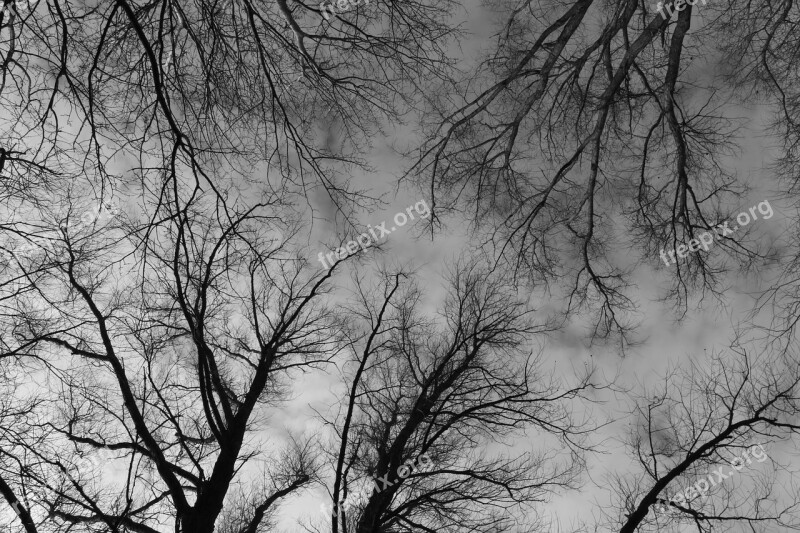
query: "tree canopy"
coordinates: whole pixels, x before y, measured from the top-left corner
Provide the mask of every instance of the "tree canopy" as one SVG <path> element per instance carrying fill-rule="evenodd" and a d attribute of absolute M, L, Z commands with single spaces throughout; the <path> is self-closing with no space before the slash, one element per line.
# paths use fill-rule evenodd
<path fill-rule="evenodd" d="M 0 31 L 0 529 L 14 533 L 253 533 L 299 531 L 342 533 L 604 531 L 788 531 L 800 529 L 799 502 L 791 459 L 797 455 L 800 367 L 795 332 L 800 289 L 797 214 L 800 94 L 794 84 L 800 10 L 793 2 L 671 2 L 381 0 L 324 2 L 234 0 L 67 2 L 59 0 L 2 0 Z M 430 209 L 395 234 L 407 196 Z M 706 320 L 709 334 L 678 354 L 692 320 Z M 392 235 L 351 250 L 376 224 Z M 590 507 L 570 514 L 575 497 Z M 672 346 L 652 342 L 671 334 Z"/>

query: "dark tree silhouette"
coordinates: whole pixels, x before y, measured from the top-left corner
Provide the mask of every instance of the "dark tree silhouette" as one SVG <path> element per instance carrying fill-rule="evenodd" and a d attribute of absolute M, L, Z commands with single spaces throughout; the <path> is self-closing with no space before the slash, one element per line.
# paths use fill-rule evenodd
<path fill-rule="evenodd" d="M 5 0 L 0 18 L 0 100 L 2 104 L 0 162 L 1 325 L 0 356 L 4 365 L 27 365 L 49 392 L 31 419 L 15 420 L 2 494 L 11 503 L 22 489 L 33 489 L 50 527 L 60 531 L 160 531 L 168 527 L 187 532 L 213 531 L 231 487 L 240 485 L 240 470 L 259 450 L 246 438 L 290 390 L 293 375 L 336 354 L 335 334 L 320 295 L 331 274 L 321 276 L 283 244 L 297 234 L 297 214 L 288 208 L 324 190 L 345 218 L 357 207 L 376 205 L 376 199 L 348 184 L 341 171 L 366 165 L 360 154 L 383 120 L 399 118 L 422 80 L 445 76 L 449 68 L 442 52 L 458 34 L 446 21 L 450 3 L 429 5 L 415 1 L 361 6 L 327 21 L 316 6 L 284 0 L 273 3 L 238 0 L 81 3 L 41 0 L 25 5 Z M 246 518 L 223 515 L 224 527 L 251 533 L 267 522 L 279 501 L 315 479 L 315 449 L 299 437 L 291 452 L 242 498 L 232 493 L 237 509 L 247 509 Z M 108 462 L 125 468 L 120 479 L 105 480 L 95 471 L 74 468 L 82 455 L 95 456 L 102 449 Z M 106 225 L 83 215 L 113 198 L 123 201 L 125 213 Z"/>
<path fill-rule="evenodd" d="M 529 526 L 514 526 L 519 517 L 556 490 L 574 486 L 582 465 L 583 437 L 593 424 L 575 418 L 571 407 L 575 400 L 591 398 L 602 387 L 590 371 L 567 387 L 548 370 L 541 356 L 531 351 L 534 338 L 549 331 L 550 324 L 535 325 L 532 315 L 511 287 L 475 264 L 461 264 L 449 276 L 449 290 L 437 319 L 425 312 L 422 294 L 406 273 L 386 274 L 377 288 L 361 281 L 352 313 L 358 324 L 348 334 L 355 356 L 345 369 L 348 393 L 336 418 L 330 421 L 338 436 L 332 456 L 335 472 L 331 493 L 333 501 L 339 502 L 357 490 L 363 495 L 356 504 L 342 506 L 331 519 L 332 532 L 359 533 L 414 531 L 527 531 Z M 564 453 L 530 444 L 527 451 L 503 450 L 502 443 L 512 436 L 529 435 L 534 442 L 560 443 Z M 501 447 L 494 453 L 486 453 L 491 444 Z"/>
<path fill-rule="evenodd" d="M 276 220 L 280 202 L 268 196 L 243 206 L 243 198 L 225 205 L 215 193 L 196 193 L 188 202 L 168 195 L 142 218 L 160 222 L 141 225 L 122 217 L 103 227 L 64 226 L 61 241 L 38 256 L 6 264 L 6 272 L 17 275 L 2 286 L 3 305 L 13 312 L 3 315 L 2 362 L 18 361 L 46 385 L 36 409 L 17 420 L 5 436 L 18 452 L 7 456 L 19 464 L 20 486 L 35 492 L 52 528 L 68 530 L 159 532 L 172 520 L 175 531 L 212 532 L 232 486 L 248 487 L 241 469 L 266 453 L 251 436 L 287 394 L 292 379 L 299 371 L 325 363 L 336 353 L 336 331 L 320 296 L 331 274 L 309 276 L 305 261 L 290 253 L 273 230 L 279 223 L 283 234 L 292 235 L 288 215 Z M 288 437 L 286 449 L 270 459 L 262 481 L 249 488 L 241 532 L 254 532 L 282 498 L 315 480 L 318 466 L 313 445 Z M 76 468 L 82 456 L 95 457 L 103 451 L 102 465 L 89 461 Z M 119 476 L 104 475 L 113 464 Z"/>
<path fill-rule="evenodd" d="M 796 353 L 765 351 L 758 355 L 763 346 L 734 343 L 728 350 L 694 362 L 688 368 L 671 372 L 659 389 L 651 389 L 636 402 L 628 449 L 639 462 L 639 472 L 633 475 L 616 475 L 614 481 L 622 516 L 607 514 L 604 528 L 625 533 L 640 531 L 662 531 L 672 524 L 681 523 L 697 531 L 800 531 L 799 492 L 790 485 L 796 471 L 789 465 L 783 465 L 769 458 L 773 445 L 791 440 L 798 431 L 800 368 Z M 762 447 L 753 452 L 754 444 Z"/>
<path fill-rule="evenodd" d="M 736 170 L 737 131 L 748 123 L 737 105 L 758 89 L 761 95 L 750 100 L 771 104 L 783 114 L 772 132 L 786 145 L 784 167 L 796 184 L 796 136 L 794 70 L 788 66 L 796 53 L 792 34 L 798 7 L 792 3 L 710 2 L 687 6 L 669 19 L 656 11 L 656 2 L 551 1 L 540 5 L 527 1 L 490 3 L 503 20 L 497 27 L 496 43 L 478 67 L 452 85 L 450 98 L 435 99 L 422 117 L 427 132 L 415 164 L 408 171 L 432 197 L 432 230 L 452 213 L 469 218 L 488 251 L 511 267 L 519 279 L 555 285 L 563 280 L 564 312 L 570 316 L 585 310 L 594 311 L 594 335 L 621 334 L 623 343 L 638 321 L 632 281 L 639 263 L 663 267 L 658 251 L 687 243 L 751 205 L 741 205 L 749 184 Z M 663 294 L 684 314 L 693 299 L 722 297 L 723 275 L 739 263 L 744 270 L 773 256 L 769 241 L 747 238 L 752 227 L 717 237 L 712 253 L 693 253 L 668 267 L 671 284 Z"/>

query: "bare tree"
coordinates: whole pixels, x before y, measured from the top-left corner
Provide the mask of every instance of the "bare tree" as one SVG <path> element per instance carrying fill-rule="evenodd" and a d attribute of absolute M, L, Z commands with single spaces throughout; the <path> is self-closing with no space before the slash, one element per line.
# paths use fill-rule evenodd
<path fill-rule="evenodd" d="M 287 212 L 278 222 L 279 200 L 268 195 L 245 204 L 243 196 L 224 204 L 217 193 L 195 194 L 187 201 L 169 195 L 142 218 L 158 221 L 139 225 L 131 217 L 100 229 L 65 227 L 58 248 L 5 267 L 16 276 L 2 285 L 4 306 L 12 312 L 3 316 L 4 341 L 1 356 L 26 363 L 40 383 L 48 383 L 39 406 L 28 416 L 15 421 L 13 449 L 25 451 L 12 457 L 21 464 L 20 482 L 8 484 L 34 492 L 46 511 L 49 531 L 163 531 L 171 521 L 176 532 L 213 532 L 231 488 L 245 488 L 250 498 L 238 532 L 255 532 L 283 498 L 314 481 L 318 466 L 313 445 L 286 435 L 286 450 L 262 448 L 255 431 L 269 423 L 270 410 L 280 404 L 299 371 L 323 364 L 336 354 L 336 337 L 327 309 L 318 299 L 334 269 L 323 275 L 308 275 L 305 260 L 294 255 L 271 229 L 280 226 L 284 235 L 292 235 Z M 261 482 L 248 483 L 250 464 L 267 453 L 268 464 Z M 104 452 L 101 464 L 79 460 Z"/>
<path fill-rule="evenodd" d="M 321 185 L 346 216 L 352 207 L 375 205 L 369 192 L 352 188 L 341 172 L 354 165 L 364 169 L 366 161 L 359 154 L 384 119 L 399 120 L 407 105 L 415 103 L 419 80 L 444 78 L 450 70 L 443 51 L 459 33 L 447 23 L 450 2 L 375 2 L 326 21 L 317 6 L 289 0 L 270 3 L 235 0 L 132 2 L 125 0 L 94 6 L 45 0 L 34 0 L 22 10 L 22 1 L 4 0 L 0 23 L 1 60 L 0 94 L 5 112 L 0 120 L 5 146 L 0 147 L 0 193 L 42 202 L 37 188 L 67 183 L 70 178 L 91 175 L 96 189 L 106 191 L 156 169 L 165 183 L 173 179 L 221 193 L 229 181 L 223 173 L 243 181 L 278 175 L 279 188 L 308 196 Z"/>
<path fill-rule="evenodd" d="M 10 516 L 0 516 L 0 526 L 5 530 L 13 524 L 21 528 L 26 533 L 39 533 L 33 515 L 32 503 L 38 504 L 35 497 L 36 493 L 26 481 L 25 471 L 28 466 L 24 456 L 17 455 L 25 451 L 16 445 L 21 427 L 19 421 L 29 417 L 38 405 L 35 398 L 21 398 L 19 394 L 15 394 L 15 389 L 24 384 L 23 373 L 24 364 L 19 366 L 9 364 L 9 361 L 0 359 L 0 383 L 2 395 L 0 402 L 0 495 L 9 504 Z"/>
<path fill-rule="evenodd" d="M 632 277 L 643 263 L 659 265 L 659 249 L 687 243 L 732 217 L 749 185 L 732 169 L 741 119 L 730 114 L 729 104 L 764 99 L 778 110 L 775 132 L 785 144 L 777 170 L 789 182 L 789 200 L 797 191 L 796 5 L 789 1 L 694 4 L 673 15 L 655 13 L 655 2 L 574 0 L 486 2 L 502 19 L 493 49 L 472 69 L 457 69 L 460 31 L 454 2 L 413 0 L 364 2 L 332 16 L 312 2 L 239 0 L 68 2 L 61 0 L 3 0 L 0 12 L 0 422 L 0 495 L 15 511 L 7 528 L 26 533 L 108 532 L 259 533 L 275 528 L 278 505 L 316 483 L 326 483 L 337 513 L 327 518 L 334 533 L 537 531 L 552 528 L 540 504 L 556 492 L 577 488 L 587 452 L 597 445 L 591 402 L 602 388 L 591 367 L 572 380 L 556 378 L 532 343 L 558 329 L 559 321 L 539 323 L 516 290 L 525 280 L 554 300 L 568 320 L 593 310 L 591 337 L 619 335 L 624 347 L 637 326 Z M 739 348 L 668 382 L 655 397 L 638 398 L 631 447 L 643 471 L 618 474 L 619 514 L 606 516 L 603 526 L 628 532 L 689 523 L 701 531 L 721 526 L 797 528 L 795 493 L 775 497 L 772 483 L 754 483 L 746 496 L 723 484 L 707 499 L 668 504 L 672 513 L 650 514 L 672 488 L 702 474 L 727 453 L 769 439 L 791 441 L 795 433 L 797 365 L 792 359 L 800 258 L 792 241 L 782 276 L 762 301 L 783 308 L 767 331 L 767 356 L 756 358 Z M 357 301 L 345 310 L 332 310 L 326 295 L 342 261 L 324 274 L 310 268 L 299 243 L 328 195 L 332 208 L 322 218 L 354 227 L 356 210 L 380 204 L 377 195 L 350 182 L 351 170 L 369 170 L 365 150 L 386 125 L 400 123 L 413 111 L 422 115 L 423 141 L 409 172 L 430 196 L 432 232 L 451 215 L 468 217 L 494 265 L 462 264 L 451 273 L 448 297 L 434 316 L 410 272 L 383 272 L 377 285 L 356 271 Z M 683 314 L 691 299 L 722 298 L 723 280 L 735 258 L 745 270 L 782 256 L 743 230 L 719 236 L 714 253 L 693 254 L 675 266 L 664 295 Z M 325 417 L 333 448 L 278 427 L 273 417 L 306 372 L 331 368 L 341 355 L 344 393 L 338 411 Z M 540 438 L 536 450 L 521 452 L 510 444 L 530 432 Z M 695 66 L 700 52 L 721 65 L 713 74 Z M 95 217 L 113 199 L 122 204 L 121 215 Z"/>
<path fill-rule="evenodd" d="M 747 346 L 736 342 L 727 351 L 714 354 L 708 359 L 693 361 L 690 367 L 670 373 L 658 389 L 650 390 L 637 401 L 628 448 L 638 462 L 638 473 L 613 475 L 621 516 L 608 515 L 602 527 L 624 533 L 639 531 L 662 531 L 671 524 L 684 524 L 697 531 L 800 531 L 800 493 L 790 486 L 796 471 L 789 465 L 782 465 L 771 449 L 774 444 L 791 444 L 798 431 L 800 369 L 795 352 L 754 352 L 755 345 Z"/>
<path fill-rule="evenodd" d="M 2 104 L 0 162 L 0 244 L 6 252 L 0 262 L 1 358 L 25 366 L 51 391 L 30 418 L 17 420 L 11 439 L 3 495 L 12 504 L 20 489 L 34 489 L 53 531 L 161 531 L 170 526 L 186 532 L 213 531 L 232 486 L 247 489 L 245 522 L 223 518 L 226 526 L 248 533 L 267 523 L 278 502 L 315 479 L 315 450 L 303 441 L 249 490 L 240 472 L 257 455 L 257 446 L 246 439 L 288 392 L 296 373 L 329 360 L 337 351 L 329 314 L 319 297 L 332 272 L 320 277 L 285 245 L 299 231 L 290 208 L 323 188 L 346 217 L 354 207 L 376 205 L 370 193 L 353 188 L 339 172 L 366 163 L 358 154 L 384 119 L 397 118 L 415 99 L 412 89 L 421 80 L 445 76 L 449 67 L 442 52 L 458 34 L 446 21 L 451 3 L 381 2 L 327 20 L 316 6 L 290 1 L 117 2 L 95 5 L 39 0 L 26 4 L 5 0 L 0 18 L 0 97 Z M 127 200 L 128 215 L 107 226 L 74 224 L 84 211 L 113 197 Z M 76 468 L 82 455 L 96 456 L 101 449 L 107 463 L 125 467 L 119 479 L 106 479 L 89 468 Z M 280 226 L 283 239 L 270 231 Z"/>
<path fill-rule="evenodd" d="M 348 334 L 354 356 L 344 371 L 348 389 L 337 417 L 329 422 L 338 436 L 331 455 L 335 470 L 331 492 L 333 501 L 346 503 L 335 507 L 331 522 L 332 532 L 366 533 L 412 531 L 531 531 L 534 526 L 532 507 L 553 492 L 574 486 L 582 467 L 583 434 L 593 425 L 573 416 L 573 401 L 590 397 L 600 386 L 590 371 L 565 388 L 547 369 L 541 356 L 532 352 L 531 343 L 536 335 L 548 332 L 549 324 L 534 325 L 533 316 L 511 288 L 474 263 L 457 266 L 449 279 L 449 291 L 437 320 L 423 311 L 425 302 L 407 273 L 386 274 L 376 288 L 360 279 L 356 304 L 349 310 L 359 325 Z M 522 452 L 504 449 L 503 443 L 529 432 L 539 442 L 564 445 L 563 454 L 549 447 Z M 519 526 L 513 525 L 527 512 L 532 512 Z"/>
<path fill-rule="evenodd" d="M 794 27 L 797 6 L 791 3 L 709 2 L 686 4 L 670 18 L 671 1 L 660 14 L 654 1 L 595 2 L 591 0 L 532 2 L 524 0 L 509 3 L 491 2 L 492 8 L 503 16 L 495 45 L 476 70 L 469 71 L 448 93 L 452 97 L 433 100 L 422 119 L 427 131 L 419 156 L 409 172 L 432 197 L 431 229 L 452 213 L 469 217 L 489 251 L 512 267 L 519 278 L 552 284 L 564 279 L 565 313 L 594 310 L 594 335 L 621 334 L 623 342 L 636 325 L 636 302 L 631 297 L 635 261 L 663 267 L 658 251 L 690 242 L 704 232 L 715 232 L 714 252 L 693 254 L 668 266 L 671 285 L 663 294 L 684 314 L 691 299 L 722 298 L 722 275 L 738 263 L 745 269 L 772 257 L 768 241 L 749 240 L 747 227 L 732 235 L 716 228 L 741 206 L 748 184 L 736 170 L 737 130 L 746 123 L 735 107 L 760 86 L 768 102 L 785 110 L 780 130 L 772 129 L 787 146 L 787 155 L 796 151 L 793 89 Z M 707 75 L 719 63 L 718 76 Z"/>

